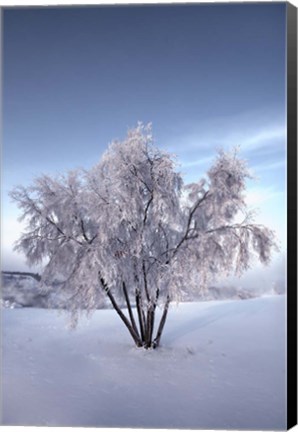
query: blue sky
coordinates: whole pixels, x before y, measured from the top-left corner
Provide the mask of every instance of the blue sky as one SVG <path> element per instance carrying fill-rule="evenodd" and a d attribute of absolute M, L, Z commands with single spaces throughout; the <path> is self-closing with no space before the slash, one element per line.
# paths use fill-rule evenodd
<path fill-rule="evenodd" d="M 285 41 L 286 27 L 286 3 L 246 3 L 240 4 L 212 4 L 163 6 L 32 8 L 4 9 L 3 18 L 3 134 L 2 159 L 2 267 L 8 269 L 24 268 L 24 260 L 12 252 L 12 244 L 22 229 L 17 222 L 18 211 L 6 194 L 16 184 L 28 185 L 40 172 L 56 173 L 79 166 L 88 167 L 96 163 L 111 140 L 124 137 L 128 128 L 135 126 L 138 121 L 152 122 L 157 145 L 177 154 L 187 181 L 197 180 L 207 169 L 218 147 L 230 148 L 240 144 L 240 154 L 247 159 L 258 178 L 257 182 L 249 183 L 248 198 L 249 204 L 260 208 L 258 220 L 277 230 L 280 242 L 285 248 L 286 73 Z"/>

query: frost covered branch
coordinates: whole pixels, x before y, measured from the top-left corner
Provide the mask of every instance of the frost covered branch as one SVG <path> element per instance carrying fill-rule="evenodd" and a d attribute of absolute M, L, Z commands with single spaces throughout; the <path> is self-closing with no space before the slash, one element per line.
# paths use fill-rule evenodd
<path fill-rule="evenodd" d="M 236 152 L 228 153 L 220 150 L 206 177 L 190 184 L 184 184 L 181 174 L 177 170 L 173 156 L 156 148 L 153 144 L 151 125 L 138 124 L 136 128 L 129 131 L 125 141 L 112 143 L 102 157 L 99 163 L 89 170 L 76 170 L 59 177 L 40 176 L 29 188 L 19 187 L 13 190 L 11 195 L 22 211 L 22 219 L 27 222 L 26 232 L 22 235 L 16 245 L 17 249 L 25 254 L 30 264 L 44 262 L 42 283 L 50 289 L 52 283 L 58 279 L 65 292 L 71 293 L 63 306 L 70 311 L 74 324 L 80 311 L 92 311 L 107 298 L 128 330 L 136 345 L 147 348 L 159 346 L 171 301 L 180 299 L 182 291 L 194 292 L 208 288 L 208 281 L 218 275 L 234 273 L 242 274 L 256 258 L 265 264 L 269 262 L 272 251 L 276 246 L 274 233 L 266 227 L 254 223 L 245 203 L 246 180 L 251 177 L 246 165 Z M 160 322 L 155 326 L 157 307 L 162 307 Z M 240 215 L 244 215 L 244 222 L 238 223 Z"/>

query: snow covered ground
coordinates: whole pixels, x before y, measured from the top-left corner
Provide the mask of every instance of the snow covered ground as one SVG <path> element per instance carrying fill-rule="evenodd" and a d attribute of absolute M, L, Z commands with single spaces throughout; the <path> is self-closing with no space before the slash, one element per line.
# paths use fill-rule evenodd
<path fill-rule="evenodd" d="M 27 308 L 2 310 L 2 386 L 3 412 L 2 425 L 80 426 L 221 429 L 286 429 L 285 372 L 285 296 L 274 296 L 241 301 L 215 301 L 200 303 L 188 303 L 171 307 L 160 350 L 150 351 L 134 348 L 126 330 L 113 310 L 98 310 L 90 320 L 83 319 L 76 331 L 69 331 L 66 327 L 65 317 L 52 310 Z"/>

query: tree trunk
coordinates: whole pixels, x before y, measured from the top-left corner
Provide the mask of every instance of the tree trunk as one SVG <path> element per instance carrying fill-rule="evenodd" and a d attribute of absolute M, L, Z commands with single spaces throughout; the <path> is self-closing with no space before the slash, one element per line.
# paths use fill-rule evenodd
<path fill-rule="evenodd" d="M 109 298 L 114 308 L 121 319 L 124 323 L 132 337 L 136 345 L 136 346 L 140 347 L 143 345 L 141 340 L 140 340 L 139 336 L 135 331 L 133 327 L 118 305 L 113 295 L 109 289 L 105 282 L 101 277 L 100 281 L 104 290 Z"/>
<path fill-rule="evenodd" d="M 142 304 L 141 299 L 140 292 L 137 288 L 136 291 L 136 306 L 138 314 L 141 339 L 144 345 L 145 339 L 145 318 L 144 313 L 142 309 Z"/>
<path fill-rule="evenodd" d="M 150 335 L 149 334 L 150 341 L 150 345 L 152 345 L 152 339 L 154 328 L 155 317 L 155 313 L 156 305 L 154 305 L 151 311 L 150 316 L 151 314 L 151 318 Z"/>
<path fill-rule="evenodd" d="M 139 340 L 140 338 L 139 333 L 137 327 L 134 317 L 130 302 L 129 297 L 127 291 L 125 282 L 123 282 L 123 290 L 129 314 L 132 326 L 135 332 L 138 336 Z"/>
<path fill-rule="evenodd" d="M 109 298 L 113 307 L 127 328 L 137 347 L 142 347 L 146 349 L 152 348 L 156 348 L 159 346 L 164 327 L 167 317 L 170 302 L 170 298 L 168 295 L 164 308 L 155 339 L 152 342 L 155 319 L 155 314 L 157 303 L 149 304 L 147 311 L 147 315 L 146 317 L 142 307 L 142 300 L 140 291 L 137 288 L 135 292 L 136 298 L 136 306 L 138 315 L 140 330 L 140 334 L 133 314 L 133 313 L 128 293 L 124 281 L 123 284 L 123 290 L 130 320 L 126 316 L 122 311 L 112 293 L 105 282 L 103 278 L 99 278 L 103 289 Z M 157 293 L 156 300 L 158 297 L 159 293 Z"/>
<path fill-rule="evenodd" d="M 159 346 L 161 337 L 163 331 L 167 316 L 169 306 L 170 302 L 170 298 L 168 295 L 167 298 L 164 308 L 160 323 L 158 328 L 157 333 L 152 345 L 154 347 L 152 348 L 157 348 Z"/>
<path fill-rule="evenodd" d="M 154 306 L 150 305 L 147 311 L 147 317 L 146 330 L 146 334 L 145 347 L 147 348 L 151 348 L 152 346 L 152 337 L 154 326 L 154 317 L 155 319 L 154 312 Z"/>

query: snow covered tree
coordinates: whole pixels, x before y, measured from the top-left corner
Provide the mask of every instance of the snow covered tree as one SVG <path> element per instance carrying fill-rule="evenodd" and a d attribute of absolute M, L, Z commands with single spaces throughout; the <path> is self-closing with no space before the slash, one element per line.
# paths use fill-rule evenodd
<path fill-rule="evenodd" d="M 16 249 L 25 253 L 29 264 L 45 263 L 41 284 L 50 288 L 54 279 L 59 277 L 63 288 L 72 293 L 64 307 L 70 311 L 75 324 L 81 311 L 91 311 L 97 308 L 103 297 L 107 297 L 123 322 L 138 347 L 155 348 L 159 345 L 171 301 L 179 301 L 181 292 L 207 289 L 209 280 L 217 275 L 234 273 L 240 274 L 249 267 L 255 255 L 264 264 L 268 263 L 275 244 L 273 232 L 265 227 L 254 223 L 245 203 L 245 184 L 250 175 L 245 162 L 238 157 L 236 151 L 230 153 L 220 152 L 205 178 L 191 184 L 184 184 L 181 174 L 177 171 L 174 157 L 154 146 L 150 125 L 139 125 L 130 131 L 123 142 L 114 141 L 103 155 L 99 163 L 90 170 L 76 170 L 56 178 L 45 176 L 38 177 L 30 187 L 17 187 L 10 194 L 22 210 L 22 219 L 27 221 L 27 229 L 16 244 Z M 160 320 L 156 323 L 156 307 L 161 307 Z M 126 308 L 120 308 L 124 301 Z"/>

